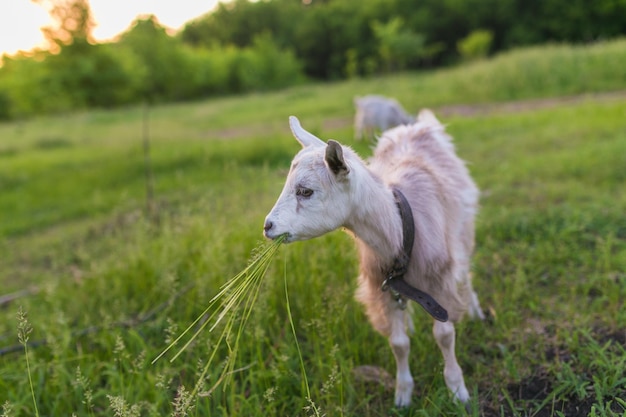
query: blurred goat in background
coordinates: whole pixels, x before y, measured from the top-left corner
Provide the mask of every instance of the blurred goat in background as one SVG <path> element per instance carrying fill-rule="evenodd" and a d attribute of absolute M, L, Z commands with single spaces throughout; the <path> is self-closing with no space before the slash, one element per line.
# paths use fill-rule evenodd
<path fill-rule="evenodd" d="M 364 138 L 373 139 L 375 134 L 403 124 L 409 124 L 415 122 L 415 117 L 408 114 L 398 102 L 394 99 L 378 95 L 369 95 L 361 97 L 354 97 L 354 103 L 356 111 L 354 125 L 355 139 L 360 140 Z"/>

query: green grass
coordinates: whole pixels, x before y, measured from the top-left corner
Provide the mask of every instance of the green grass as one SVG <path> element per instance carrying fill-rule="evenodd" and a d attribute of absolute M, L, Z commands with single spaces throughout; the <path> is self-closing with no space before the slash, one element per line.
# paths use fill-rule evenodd
<path fill-rule="evenodd" d="M 219 333 L 203 331 L 176 360 L 151 362 L 204 311 L 225 282 L 243 269 L 262 238 L 262 222 L 280 192 L 291 159 L 300 146 L 288 134 L 287 115 L 297 114 L 305 127 L 326 138 L 336 138 L 369 156 L 369 144 L 352 142 L 352 96 L 374 92 L 398 97 L 409 109 L 465 103 L 496 103 L 517 98 L 540 98 L 626 89 L 626 80 L 609 58 L 626 54 L 624 40 L 588 47 L 557 46 L 521 51 L 458 69 L 295 88 L 279 92 L 151 108 L 150 131 L 157 217 L 146 216 L 141 108 L 97 111 L 2 124 L 0 134 L 0 296 L 29 288 L 32 293 L 1 306 L 0 347 L 12 352 L 0 354 L 0 401 L 5 415 L 136 415 L 259 416 L 263 415 L 432 416 L 461 414 L 442 381 L 442 358 L 431 335 L 431 320 L 417 308 L 415 313 L 416 333 L 412 338 L 411 365 L 416 384 L 413 408 L 393 410 L 393 392 L 381 384 L 361 381 L 352 371 L 362 365 L 375 365 L 393 374 L 395 364 L 386 340 L 374 332 L 353 297 L 357 264 L 352 238 L 338 231 L 318 239 L 283 246 L 268 270 L 243 334 L 239 335 L 236 364 L 228 363 L 229 347 L 220 342 Z M 483 305 L 495 315 L 488 323 L 464 322 L 457 326 L 457 354 L 472 396 L 471 415 L 498 416 L 623 415 L 626 405 L 625 353 L 626 345 L 626 187 L 626 99 L 606 101 L 588 99 L 547 108 L 515 112 L 442 117 L 482 191 L 473 275 Z M 214 386 L 226 368 L 233 370 L 230 383 L 212 391 L 210 396 L 190 396 L 199 380 L 201 393 Z M 25 312 L 28 316 L 28 348 L 22 345 Z M 213 351 L 216 359 L 204 379 L 200 378 Z M 580 82 L 580 68 L 593 75 Z"/>

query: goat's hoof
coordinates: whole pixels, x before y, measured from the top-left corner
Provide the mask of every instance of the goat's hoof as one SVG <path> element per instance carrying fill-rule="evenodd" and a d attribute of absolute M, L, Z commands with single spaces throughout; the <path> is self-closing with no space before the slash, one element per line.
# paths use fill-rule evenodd
<path fill-rule="evenodd" d="M 457 400 L 462 403 L 466 405 L 470 403 L 469 402 L 470 398 L 469 393 L 465 387 L 463 386 L 458 389 L 454 394 L 456 399 Z"/>
<path fill-rule="evenodd" d="M 397 387 L 395 394 L 395 406 L 399 408 L 403 408 L 409 406 L 411 402 L 411 398 L 413 390 L 413 383 L 409 384 L 406 384 L 402 387 Z"/>
<path fill-rule="evenodd" d="M 411 402 L 410 399 L 400 399 L 396 398 L 395 401 L 395 407 L 400 408 L 405 408 L 409 407 Z"/>

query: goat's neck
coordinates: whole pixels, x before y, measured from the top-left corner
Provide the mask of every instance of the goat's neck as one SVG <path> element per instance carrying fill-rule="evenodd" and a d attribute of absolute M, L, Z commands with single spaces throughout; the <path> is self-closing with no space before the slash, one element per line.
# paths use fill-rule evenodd
<path fill-rule="evenodd" d="M 372 173 L 368 171 L 368 175 L 359 177 L 362 181 L 356 184 L 353 205 L 353 212 L 345 227 L 353 232 L 356 237 L 379 257 L 382 262 L 389 262 L 402 251 L 402 220 L 394 198 L 392 189 L 385 184 Z"/>

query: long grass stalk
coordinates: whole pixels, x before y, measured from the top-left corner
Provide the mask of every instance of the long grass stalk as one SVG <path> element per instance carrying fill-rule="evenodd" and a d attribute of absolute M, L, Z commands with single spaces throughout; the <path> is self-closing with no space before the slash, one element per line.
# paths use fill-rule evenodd
<path fill-rule="evenodd" d="M 309 385 L 305 367 L 301 350 L 298 341 L 294 323 L 292 314 L 290 306 L 286 273 L 286 264 L 284 270 L 284 281 L 286 304 L 287 312 L 291 329 L 294 339 L 294 340 L 298 353 L 299 360 L 304 381 L 306 390 L 307 398 L 311 398 Z"/>
<path fill-rule="evenodd" d="M 252 260 L 245 269 L 230 280 L 223 284 L 218 293 L 211 299 L 207 308 L 171 343 L 151 362 L 155 363 L 182 340 L 201 321 L 206 318 L 170 360 L 174 361 L 184 352 L 200 333 L 208 327 L 209 333 L 213 333 L 222 322 L 223 326 L 212 351 L 191 394 L 193 397 L 198 393 L 209 370 L 215 362 L 219 346 L 225 344 L 228 350 L 228 356 L 216 383 L 207 392 L 212 392 L 219 385 L 227 386 L 230 382 L 232 375 L 249 367 L 235 369 L 235 365 L 239 348 L 239 343 L 258 297 L 264 277 L 274 257 L 284 238 L 282 236 L 277 239 L 256 249 L 253 253 Z"/>
<path fill-rule="evenodd" d="M 285 262 L 284 273 L 284 281 L 286 304 L 287 312 L 291 330 L 293 335 L 295 344 L 298 352 L 298 356 L 305 387 L 307 396 L 307 400 L 312 410 L 317 417 L 321 415 L 320 411 L 316 405 L 313 401 L 311 397 L 310 389 L 307 376 L 302 353 L 299 345 L 296 332 L 290 305 L 288 289 L 286 272 L 287 268 Z"/>
<path fill-rule="evenodd" d="M 207 308 L 173 341 L 152 361 L 152 365 L 156 362 L 176 345 L 208 314 L 212 311 L 211 315 L 205 320 L 189 339 L 170 360 L 171 363 L 180 355 L 207 326 L 212 323 L 212 327 L 208 330 L 212 332 L 220 322 L 241 304 L 242 299 L 248 293 L 248 289 L 251 283 L 255 281 L 260 282 L 264 276 L 278 248 L 284 239 L 282 236 L 272 242 L 257 250 L 252 260 L 245 269 L 230 280 L 223 284 L 218 293 L 211 299 Z M 216 315 L 218 316 L 214 322 L 213 319 Z M 215 308 L 218 304 L 221 308 Z"/>
<path fill-rule="evenodd" d="M 23 345 L 24 349 L 27 372 L 29 383 L 30 391 L 35 411 L 35 416 L 39 417 L 39 413 L 33 384 L 29 358 L 28 343 L 29 336 L 32 331 L 32 327 L 28 321 L 26 313 L 20 305 L 17 315 L 18 321 L 18 338 L 19 342 Z"/>

